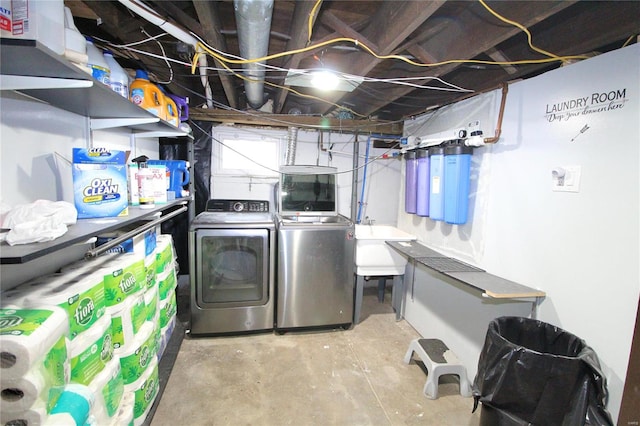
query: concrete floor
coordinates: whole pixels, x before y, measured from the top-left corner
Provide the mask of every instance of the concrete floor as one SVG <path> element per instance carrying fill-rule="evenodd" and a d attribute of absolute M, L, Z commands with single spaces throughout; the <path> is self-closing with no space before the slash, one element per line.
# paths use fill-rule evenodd
<path fill-rule="evenodd" d="M 479 425 L 479 409 L 472 415 L 473 398 L 460 397 L 456 376 L 441 377 L 438 400 L 429 400 L 421 393 L 427 377 L 420 362 L 403 363 L 403 358 L 411 340 L 421 336 L 405 321 L 396 322 L 390 304 L 390 293 L 382 304 L 377 301 L 376 288 L 366 288 L 361 323 L 347 331 L 296 332 L 279 335 L 270 333 L 229 337 L 187 338 L 183 341 L 166 388 L 152 420 L 151 426 L 200 425 L 383 425 Z"/>

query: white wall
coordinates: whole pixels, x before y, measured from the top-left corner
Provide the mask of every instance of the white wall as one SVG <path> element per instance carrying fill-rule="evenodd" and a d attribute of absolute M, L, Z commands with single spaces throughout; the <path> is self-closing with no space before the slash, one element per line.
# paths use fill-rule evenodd
<path fill-rule="evenodd" d="M 639 109 L 640 85 L 639 45 L 634 45 L 510 85 L 501 140 L 494 146 L 477 149 L 473 155 L 470 221 L 458 227 L 399 212 L 398 227 L 419 235 L 419 240 L 434 248 L 481 267 L 493 274 L 545 291 L 547 296 L 539 308 L 538 319 L 558 326 L 584 339 L 597 353 L 607 378 L 610 395 L 608 408 L 616 420 L 619 412 L 640 291 L 640 225 L 639 181 L 640 139 Z M 457 288 L 452 283 L 419 267 L 413 285 L 408 286 L 406 318 L 422 335 L 443 338 L 460 357 L 473 377 L 489 319 L 500 315 L 527 314 L 525 304 L 491 306 L 474 291 Z M 555 166 L 579 165 L 583 168 L 579 193 L 552 192 L 551 171 Z M 585 102 L 569 112 L 553 105 L 585 97 Z M 624 93 L 624 97 L 611 102 L 594 99 L 594 94 Z"/>
<path fill-rule="evenodd" d="M 353 157 L 355 138 L 353 134 L 322 131 L 322 149 L 319 148 L 318 131 L 300 129 L 298 133 L 295 161 L 296 165 L 315 165 L 336 167 L 338 171 L 338 209 L 340 214 L 352 218 L 351 206 Z M 371 147 L 364 196 L 365 203 L 361 213 L 362 220 L 367 216 L 379 223 L 395 224 L 397 216 L 401 162 L 397 159 L 375 159 L 389 150 Z M 217 174 L 214 168 L 211 179 L 211 198 L 248 199 L 256 199 L 273 201 L 273 187 L 278 181 L 277 177 L 266 177 L 255 173 L 232 176 L 224 176 Z M 213 128 L 212 169 L 218 161 L 217 141 L 227 135 L 235 135 L 239 138 L 261 136 L 280 140 L 280 163 L 285 165 L 287 130 L 262 129 L 242 127 L 218 126 Z M 367 135 L 358 138 L 360 152 L 359 159 L 357 190 L 358 200 L 362 194 L 362 176 L 366 149 Z M 328 149 L 332 147 L 330 157 Z M 358 212 L 353 212 L 353 219 Z"/>

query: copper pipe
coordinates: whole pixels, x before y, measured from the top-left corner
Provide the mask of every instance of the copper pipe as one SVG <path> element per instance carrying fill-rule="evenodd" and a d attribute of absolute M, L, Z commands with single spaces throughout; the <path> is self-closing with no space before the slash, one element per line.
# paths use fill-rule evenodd
<path fill-rule="evenodd" d="M 506 101 L 508 90 L 508 83 L 503 83 L 502 88 L 502 95 L 500 108 L 497 125 L 494 137 L 484 138 L 484 144 L 496 143 L 499 139 L 501 134 L 501 129 L 504 112 Z"/>

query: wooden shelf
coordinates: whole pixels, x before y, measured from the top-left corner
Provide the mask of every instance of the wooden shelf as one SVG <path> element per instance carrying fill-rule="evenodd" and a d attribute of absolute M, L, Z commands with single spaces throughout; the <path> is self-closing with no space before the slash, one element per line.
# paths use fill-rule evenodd
<path fill-rule="evenodd" d="M 425 266 L 481 291 L 488 297 L 502 299 L 533 298 L 545 297 L 546 293 L 488 273 L 481 269 L 441 254 L 415 241 L 404 242 L 386 241 L 387 244 L 405 256 Z M 448 260 L 451 262 L 439 262 L 442 260 Z"/>
<path fill-rule="evenodd" d="M 129 216 L 88 219 L 79 219 L 75 225 L 70 225 L 67 233 L 53 241 L 11 246 L 4 242 L 0 243 L 0 264 L 22 264 L 77 244 L 81 244 L 95 236 L 117 230 L 127 225 L 143 220 L 151 220 L 156 215 L 174 207 L 187 204 L 191 198 L 180 198 L 167 203 L 157 205 L 152 209 L 141 209 L 137 207 L 129 206 Z"/>

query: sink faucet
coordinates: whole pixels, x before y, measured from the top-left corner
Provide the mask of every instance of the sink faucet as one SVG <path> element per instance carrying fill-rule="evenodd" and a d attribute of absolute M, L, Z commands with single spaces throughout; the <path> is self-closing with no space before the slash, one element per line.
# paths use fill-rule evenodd
<path fill-rule="evenodd" d="M 365 218 L 365 223 L 370 226 L 374 224 L 375 220 L 370 218 L 371 217 L 367 216 Z"/>

